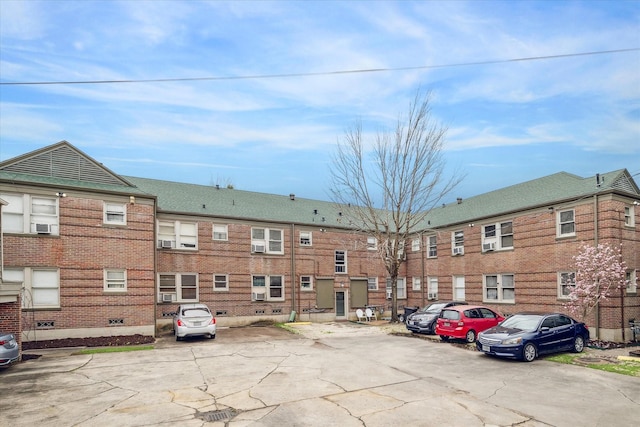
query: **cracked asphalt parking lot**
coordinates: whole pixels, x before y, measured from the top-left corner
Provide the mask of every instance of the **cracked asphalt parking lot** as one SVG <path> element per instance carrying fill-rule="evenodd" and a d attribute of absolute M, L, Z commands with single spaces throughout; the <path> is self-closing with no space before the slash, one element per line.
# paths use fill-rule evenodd
<path fill-rule="evenodd" d="M 636 378 L 540 360 L 524 363 L 491 358 L 476 352 L 442 343 L 389 334 L 393 328 L 382 326 L 364 326 L 345 322 L 292 326 L 300 332 L 296 335 L 274 327 L 220 329 L 216 340 L 194 339 L 176 343 L 172 337 L 160 337 L 154 350 L 86 355 L 50 352 L 40 358 L 23 362 L 0 372 L 0 426 L 148 426 L 163 425 L 198 426 L 510 426 L 633 426 L 640 420 L 640 381 Z"/>

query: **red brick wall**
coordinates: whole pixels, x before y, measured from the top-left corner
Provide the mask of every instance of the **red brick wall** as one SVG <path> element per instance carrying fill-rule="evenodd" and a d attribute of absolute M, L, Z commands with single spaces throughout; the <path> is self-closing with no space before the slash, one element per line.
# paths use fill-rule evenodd
<path fill-rule="evenodd" d="M 21 305 L 20 296 L 18 296 L 18 302 L 0 303 L 0 331 L 7 333 L 13 333 L 20 345 L 21 343 L 21 311 L 20 309 Z"/>

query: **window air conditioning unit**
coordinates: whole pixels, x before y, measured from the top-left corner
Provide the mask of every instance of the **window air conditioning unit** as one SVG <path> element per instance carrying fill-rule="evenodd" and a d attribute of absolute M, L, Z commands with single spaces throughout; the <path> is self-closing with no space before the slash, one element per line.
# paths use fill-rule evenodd
<path fill-rule="evenodd" d="M 453 255 L 463 255 L 464 253 L 464 248 L 462 247 L 454 247 L 453 250 Z"/>
<path fill-rule="evenodd" d="M 35 224 L 36 233 L 41 234 L 50 234 L 51 232 L 51 224 Z"/>
<path fill-rule="evenodd" d="M 438 298 L 438 294 L 434 292 L 430 292 L 429 294 L 428 292 L 428 300 L 437 300 Z"/>
<path fill-rule="evenodd" d="M 265 251 L 265 245 L 257 244 L 253 244 L 252 247 L 252 252 L 255 253 L 264 253 Z"/>
<path fill-rule="evenodd" d="M 392 292 L 391 290 L 387 290 L 386 293 L 386 299 L 392 299 Z"/>
<path fill-rule="evenodd" d="M 174 294 L 168 293 L 162 293 L 161 296 L 162 302 L 167 302 L 169 303 L 173 301 L 174 299 Z"/>
<path fill-rule="evenodd" d="M 165 249 L 170 249 L 173 247 L 174 243 L 174 241 L 170 240 L 162 240 L 160 241 L 159 242 L 159 247 Z"/>
<path fill-rule="evenodd" d="M 492 242 L 493 243 L 484 243 L 482 246 L 484 252 L 489 251 L 494 251 L 496 246 L 496 244 Z"/>
<path fill-rule="evenodd" d="M 263 292 L 252 292 L 252 301 L 264 301 L 265 299 L 265 293 Z"/>

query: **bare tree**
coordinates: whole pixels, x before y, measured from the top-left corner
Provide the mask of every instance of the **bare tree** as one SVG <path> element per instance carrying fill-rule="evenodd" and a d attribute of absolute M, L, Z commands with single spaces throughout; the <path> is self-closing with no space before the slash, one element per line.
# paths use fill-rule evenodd
<path fill-rule="evenodd" d="M 377 242 L 378 253 L 384 264 L 391 282 L 392 298 L 392 321 L 398 321 L 397 304 L 397 281 L 400 267 L 405 260 L 405 247 L 410 237 L 423 230 L 425 217 L 460 181 L 461 177 L 444 178 L 443 146 L 447 129 L 432 120 L 430 104 L 431 94 L 419 90 L 411 103 L 407 115 L 399 118 L 394 131 L 378 131 L 369 151 L 364 140 L 360 121 L 346 132 L 344 139 L 338 143 L 331 170 L 332 183 L 331 194 L 333 202 L 339 205 L 344 217 L 354 228 L 375 238 Z"/>

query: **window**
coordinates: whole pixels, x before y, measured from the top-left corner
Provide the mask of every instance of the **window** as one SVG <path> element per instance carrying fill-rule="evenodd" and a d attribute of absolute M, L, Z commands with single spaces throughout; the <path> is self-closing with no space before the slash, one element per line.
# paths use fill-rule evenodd
<path fill-rule="evenodd" d="M 417 291 L 419 291 L 421 288 L 421 278 L 419 277 L 413 277 L 412 282 L 412 290 Z"/>
<path fill-rule="evenodd" d="M 309 291 L 313 290 L 313 277 L 309 275 L 304 275 L 300 276 L 300 287 L 302 291 Z"/>
<path fill-rule="evenodd" d="M 411 247 L 413 252 L 419 251 L 420 250 L 421 242 L 420 238 L 414 238 L 416 239 L 412 239 L 412 243 Z"/>
<path fill-rule="evenodd" d="M 559 286 L 558 293 L 558 298 L 567 299 L 569 295 L 575 286 L 575 272 L 562 272 L 558 274 L 558 282 Z"/>
<path fill-rule="evenodd" d="M 104 269 L 104 292 L 122 292 L 127 290 L 127 283 L 126 270 L 122 269 Z"/>
<path fill-rule="evenodd" d="M 214 274 L 213 277 L 213 290 L 216 291 L 228 291 L 229 289 L 228 275 L 224 274 Z"/>
<path fill-rule="evenodd" d="M 456 231 L 452 233 L 452 254 L 455 255 L 460 255 L 464 254 L 464 231 Z"/>
<path fill-rule="evenodd" d="M 367 289 L 370 290 L 378 290 L 378 278 L 376 277 L 368 277 L 367 280 Z"/>
<path fill-rule="evenodd" d="M 631 227 L 635 227 L 635 212 L 634 206 L 625 206 L 624 209 L 624 222 L 625 226 Z"/>
<path fill-rule="evenodd" d="M 401 277 L 397 278 L 397 299 L 406 299 L 407 297 L 406 281 L 405 278 L 399 278 Z M 391 279 L 387 277 L 386 290 L 388 295 L 392 292 Z"/>
<path fill-rule="evenodd" d="M 453 276 L 453 299 L 456 301 L 465 301 L 465 280 L 464 276 Z"/>
<path fill-rule="evenodd" d="M 228 239 L 228 225 L 214 224 L 213 225 L 212 233 L 213 239 L 213 240 L 222 241 L 227 241 Z"/>
<path fill-rule="evenodd" d="M 509 248 L 513 248 L 513 226 L 511 221 L 485 225 L 482 229 L 482 252 L 485 252 Z"/>
<path fill-rule="evenodd" d="M 336 250 L 335 253 L 335 273 L 346 274 L 347 272 L 347 255 L 346 251 Z"/>
<path fill-rule="evenodd" d="M 501 274 L 496 275 L 484 275 L 484 302 L 506 302 L 515 303 L 515 295 L 514 274 Z"/>
<path fill-rule="evenodd" d="M 198 302 L 198 285 L 197 274 L 193 273 L 161 273 L 159 276 L 159 282 L 160 302 L 167 302 L 175 301 L 179 302 Z"/>
<path fill-rule="evenodd" d="M 308 231 L 300 231 L 300 238 L 299 242 L 300 246 L 312 246 L 312 232 Z"/>
<path fill-rule="evenodd" d="M 2 193 L 0 197 L 8 203 L 2 210 L 2 222 L 3 232 L 8 233 L 19 233 L 44 234 L 59 235 L 58 199 L 36 196 L 32 196 L 28 194 L 6 194 Z"/>
<path fill-rule="evenodd" d="M 437 257 L 437 237 L 438 236 L 435 235 L 427 237 L 427 242 L 428 250 L 427 257 L 429 258 L 433 258 Z"/>
<path fill-rule="evenodd" d="M 252 246 L 251 253 L 283 254 L 283 231 L 280 229 L 258 228 L 252 228 L 251 232 L 252 242 Z"/>
<path fill-rule="evenodd" d="M 377 250 L 377 240 L 375 237 L 371 236 L 370 236 L 368 237 L 367 238 L 367 250 Z"/>
<path fill-rule="evenodd" d="M 626 292 L 629 294 L 635 294 L 637 291 L 637 270 L 630 270 L 626 272 Z"/>
<path fill-rule="evenodd" d="M 180 249 L 197 250 L 197 223 L 174 221 L 158 221 L 158 248 L 169 249 Z"/>
<path fill-rule="evenodd" d="M 574 236 L 575 234 L 575 213 L 573 209 L 570 210 L 558 211 L 557 216 L 557 237 Z"/>
<path fill-rule="evenodd" d="M 105 224 L 126 225 L 126 204 L 116 203 L 104 202 L 103 223 Z"/>
<path fill-rule="evenodd" d="M 252 278 L 252 301 L 284 301 L 284 280 L 283 276 L 277 275 L 272 276 L 260 275 L 254 275 Z"/>
<path fill-rule="evenodd" d="M 59 273 L 57 269 L 49 268 L 28 268 L 5 268 L 3 272 L 3 277 L 4 281 L 22 282 L 24 290 L 22 301 L 22 308 L 28 309 L 35 308 L 59 308 L 60 304 L 60 299 L 59 292 L 60 288 L 59 281 Z"/>
<path fill-rule="evenodd" d="M 436 277 L 429 277 L 427 278 L 428 282 L 428 299 L 430 300 L 434 300 L 438 299 L 438 278 Z"/>

